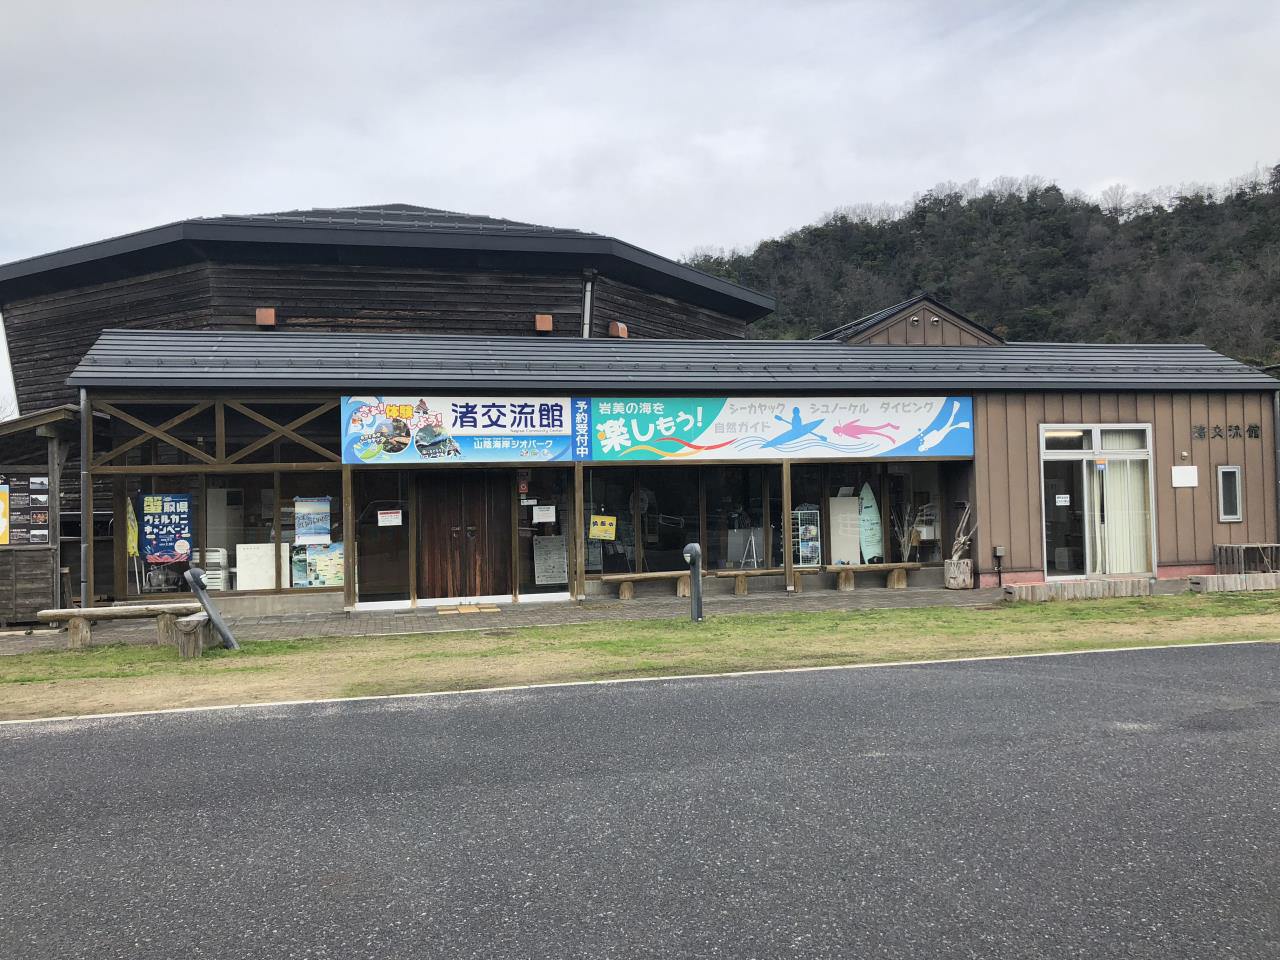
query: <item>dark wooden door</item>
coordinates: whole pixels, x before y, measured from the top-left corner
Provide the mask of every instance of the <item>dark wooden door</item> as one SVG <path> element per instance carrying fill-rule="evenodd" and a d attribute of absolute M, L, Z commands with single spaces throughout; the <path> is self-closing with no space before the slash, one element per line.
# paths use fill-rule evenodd
<path fill-rule="evenodd" d="M 471 470 L 447 471 L 423 470 L 419 482 L 419 548 L 420 554 L 418 596 L 424 598 L 499 596 L 511 594 L 511 549 L 512 479 L 509 471 Z"/>

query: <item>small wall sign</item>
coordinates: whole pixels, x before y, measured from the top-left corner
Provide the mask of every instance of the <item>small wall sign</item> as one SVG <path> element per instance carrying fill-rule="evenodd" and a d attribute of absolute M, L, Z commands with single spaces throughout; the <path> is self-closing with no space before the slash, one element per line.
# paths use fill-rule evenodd
<path fill-rule="evenodd" d="M 1194 465 L 1186 466 L 1172 466 L 1172 486 L 1175 488 L 1193 488 L 1198 487 L 1198 467 Z"/>
<path fill-rule="evenodd" d="M 402 517 L 402 510 L 398 509 L 393 509 L 389 510 L 381 510 L 377 511 L 377 526 L 382 527 L 402 526 Z"/>
<path fill-rule="evenodd" d="M 534 523 L 554 523 L 556 519 L 556 509 L 555 505 L 535 505 L 532 510 L 533 517 L 532 518 Z"/>
<path fill-rule="evenodd" d="M 616 516 L 600 515 L 591 515 L 588 535 L 589 539 L 612 541 L 616 539 L 616 530 L 617 520 Z"/>

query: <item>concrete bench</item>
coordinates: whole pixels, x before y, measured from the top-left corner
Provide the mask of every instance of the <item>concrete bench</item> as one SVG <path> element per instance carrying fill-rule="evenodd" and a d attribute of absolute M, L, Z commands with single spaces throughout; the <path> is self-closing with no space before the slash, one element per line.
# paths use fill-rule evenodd
<path fill-rule="evenodd" d="M 177 645 L 176 621 L 178 617 L 202 612 L 199 602 L 183 602 L 181 603 L 127 605 L 92 608 L 66 608 L 42 610 L 37 613 L 37 619 L 42 622 L 53 623 L 66 622 L 68 626 L 68 648 L 81 649 L 89 644 L 91 637 L 91 624 L 101 622 L 131 619 L 156 619 L 158 644 Z"/>
<path fill-rule="evenodd" d="M 664 571 L 601 575 L 600 580 L 604 583 L 618 584 L 618 596 L 620 600 L 632 600 L 635 595 L 635 583 L 654 581 L 674 581 L 676 597 L 689 597 L 691 590 L 691 572 L 686 571 Z"/>

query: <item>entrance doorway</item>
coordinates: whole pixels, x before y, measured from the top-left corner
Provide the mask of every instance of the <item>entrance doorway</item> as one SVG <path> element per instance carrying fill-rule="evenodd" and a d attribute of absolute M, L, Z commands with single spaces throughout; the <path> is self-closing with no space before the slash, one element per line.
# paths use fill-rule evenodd
<path fill-rule="evenodd" d="M 462 597 L 512 597 L 512 518 L 514 498 L 513 476 L 510 470 L 429 470 L 417 474 L 419 553 L 417 596 L 422 600 Z"/>

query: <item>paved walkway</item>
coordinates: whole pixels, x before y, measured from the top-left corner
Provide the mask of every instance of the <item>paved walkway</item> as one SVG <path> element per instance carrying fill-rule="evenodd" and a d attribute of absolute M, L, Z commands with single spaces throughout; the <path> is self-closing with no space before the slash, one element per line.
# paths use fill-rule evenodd
<path fill-rule="evenodd" d="M 582 603 L 562 602 L 530 603 L 499 606 L 497 613 L 441 615 L 435 609 L 230 618 L 230 624 L 238 640 L 270 640 L 327 637 L 354 637 L 496 629 L 609 621 L 688 617 L 690 600 L 671 597 L 648 597 L 626 602 L 608 598 L 591 599 Z M 707 616 L 894 608 L 984 606 L 999 602 L 1003 593 L 996 588 L 962 591 L 939 589 L 893 590 L 870 588 L 848 593 L 832 591 L 810 592 L 797 595 L 775 592 L 746 596 L 720 595 L 705 597 L 704 606 Z M 38 629 L 29 634 L 19 630 L 0 634 L 0 655 L 64 649 L 67 635 L 63 630 Z M 153 621 L 123 621 L 93 626 L 93 644 L 154 643 L 156 634 Z"/>

